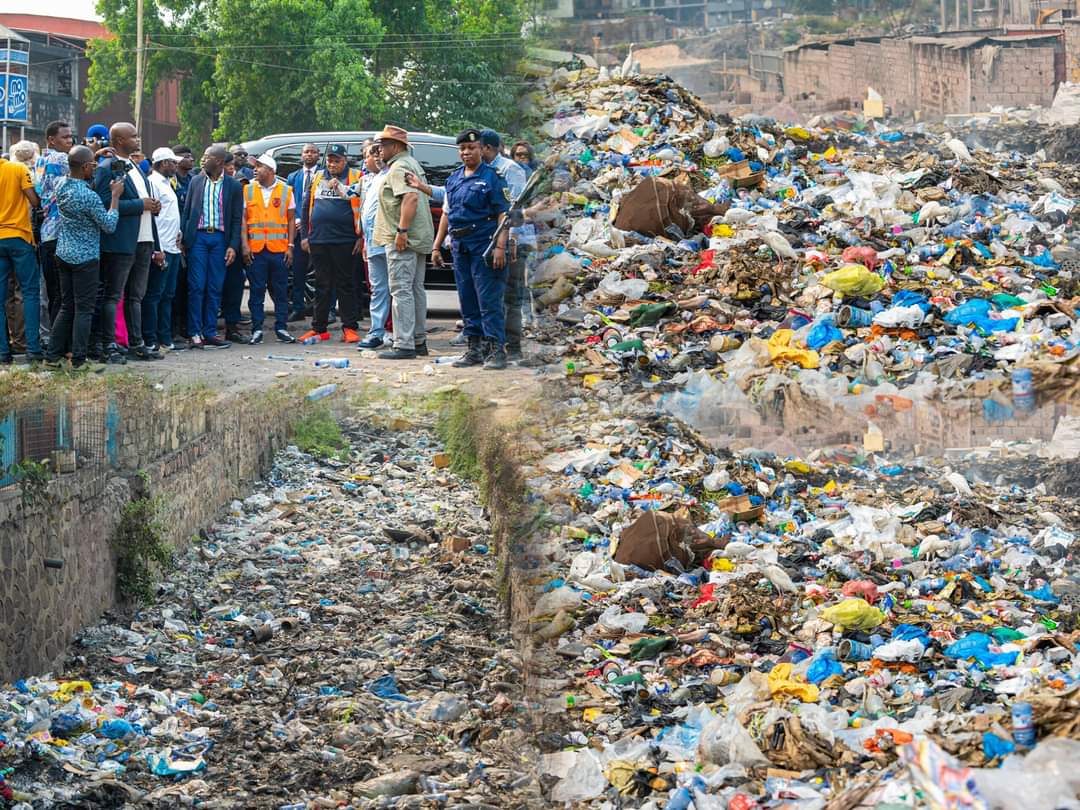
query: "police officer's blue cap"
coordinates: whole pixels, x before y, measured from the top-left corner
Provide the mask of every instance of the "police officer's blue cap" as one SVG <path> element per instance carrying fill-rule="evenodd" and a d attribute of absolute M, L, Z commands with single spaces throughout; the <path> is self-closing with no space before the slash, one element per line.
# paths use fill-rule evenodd
<path fill-rule="evenodd" d="M 109 130 L 104 124 L 94 124 L 88 128 L 86 138 L 90 139 L 94 138 L 109 139 Z"/>
<path fill-rule="evenodd" d="M 330 144 L 327 148 L 326 155 L 329 156 L 333 155 L 341 157 L 347 157 L 347 152 L 346 147 L 342 144 Z"/>
<path fill-rule="evenodd" d="M 456 144 L 481 142 L 481 135 L 480 131 L 474 128 L 466 129 L 459 133 L 456 138 Z"/>
<path fill-rule="evenodd" d="M 501 146 L 501 137 L 497 132 L 491 129 L 484 129 L 480 131 L 480 140 L 483 145 L 497 148 Z"/>

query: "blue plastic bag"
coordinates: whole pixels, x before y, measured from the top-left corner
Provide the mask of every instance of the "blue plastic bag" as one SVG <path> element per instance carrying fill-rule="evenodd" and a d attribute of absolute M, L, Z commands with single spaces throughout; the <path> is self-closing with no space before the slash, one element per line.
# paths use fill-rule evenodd
<path fill-rule="evenodd" d="M 815 654 L 809 665 L 806 675 L 808 681 L 816 685 L 820 683 L 833 675 L 843 674 L 843 667 L 835 658 L 835 650 L 830 647 L 822 650 Z"/>
<path fill-rule="evenodd" d="M 1019 322 L 1019 318 L 994 319 L 989 316 L 993 304 L 987 299 L 971 299 L 958 306 L 945 315 L 944 319 L 946 323 L 958 326 L 973 326 L 985 332 L 1014 331 Z"/>
<path fill-rule="evenodd" d="M 932 307 L 927 299 L 924 295 L 908 290 L 901 290 L 894 295 L 892 301 L 892 306 L 919 306 L 924 312 L 928 313 Z"/>
<path fill-rule="evenodd" d="M 1016 749 L 1015 743 L 1012 740 L 1004 739 L 988 731 L 984 732 L 982 742 L 984 755 L 989 759 L 995 759 L 1013 753 Z"/>
<path fill-rule="evenodd" d="M 948 646 L 943 652 L 946 657 L 964 660 L 975 659 L 984 669 L 1002 665 L 1011 667 L 1016 661 L 1020 653 L 1014 651 L 1010 652 L 998 653 L 991 652 L 989 648 L 993 641 L 991 637 L 984 633 L 972 633 Z"/>
<path fill-rule="evenodd" d="M 809 331 L 806 340 L 806 345 L 811 349 L 817 351 L 833 341 L 843 341 L 844 337 L 840 330 L 835 326 L 832 315 L 826 315 L 817 319 Z"/>
<path fill-rule="evenodd" d="M 917 640 L 921 642 L 924 647 L 929 647 L 931 643 L 930 637 L 928 631 L 916 625 L 903 623 L 896 626 L 891 635 L 891 640 Z"/>

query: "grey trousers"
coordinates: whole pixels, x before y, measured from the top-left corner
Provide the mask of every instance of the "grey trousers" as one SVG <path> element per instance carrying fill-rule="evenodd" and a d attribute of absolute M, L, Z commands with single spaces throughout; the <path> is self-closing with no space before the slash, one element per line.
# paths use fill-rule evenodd
<path fill-rule="evenodd" d="M 395 349 L 410 350 L 426 342 L 426 326 L 427 300 L 424 285 L 426 270 L 426 255 L 410 250 L 398 251 L 391 245 L 386 248 L 387 263 L 392 306 L 394 345 Z"/>
<path fill-rule="evenodd" d="M 128 333 L 129 347 L 136 348 L 143 345 L 142 321 L 142 300 L 146 293 L 153 250 L 153 242 L 138 242 L 135 257 L 125 284 L 123 305 L 124 317 Z"/>

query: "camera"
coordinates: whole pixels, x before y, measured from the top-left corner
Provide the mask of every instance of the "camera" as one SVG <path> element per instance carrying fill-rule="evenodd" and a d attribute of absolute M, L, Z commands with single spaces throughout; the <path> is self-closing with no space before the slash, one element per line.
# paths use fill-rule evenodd
<path fill-rule="evenodd" d="M 128 174 L 128 165 L 125 160 L 117 158 L 110 159 L 109 168 L 112 180 L 123 179 Z"/>

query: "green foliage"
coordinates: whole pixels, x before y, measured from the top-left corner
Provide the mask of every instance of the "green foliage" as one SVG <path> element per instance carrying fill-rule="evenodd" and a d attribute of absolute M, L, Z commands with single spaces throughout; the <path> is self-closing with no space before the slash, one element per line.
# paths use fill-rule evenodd
<path fill-rule="evenodd" d="M 28 459 L 12 465 L 9 469 L 10 474 L 15 478 L 20 490 L 20 496 L 22 507 L 26 510 L 37 509 L 51 504 L 51 498 L 48 492 L 48 483 L 52 476 L 48 464 Z"/>
<path fill-rule="evenodd" d="M 451 468 L 454 473 L 469 480 L 482 483 L 483 473 L 480 463 L 473 422 L 471 404 L 469 398 L 457 391 L 437 396 L 438 412 L 436 424 L 436 431 L 451 458 Z"/>
<path fill-rule="evenodd" d="M 380 128 L 388 120 L 407 127 L 452 133 L 466 125 L 485 125 L 505 130 L 515 118 L 515 98 L 523 88 L 515 73 L 526 48 L 521 33 L 529 0 L 176 0 L 145 0 L 144 28 L 147 39 L 146 94 L 170 74 L 181 77 L 180 109 L 181 139 L 200 145 L 210 138 L 237 141 L 282 131 Z M 93 41 L 87 51 L 91 61 L 87 99 L 91 109 L 101 109 L 115 93 L 135 84 L 135 0 L 98 0 L 98 10 L 114 39 Z"/>
<path fill-rule="evenodd" d="M 326 406 L 315 406 L 293 425 L 293 442 L 303 451 L 318 456 L 340 458 L 347 445 L 336 420 Z"/>
<path fill-rule="evenodd" d="M 173 568 L 172 549 L 165 540 L 165 529 L 162 517 L 164 500 L 159 496 L 154 498 L 143 497 L 129 502 L 122 511 L 120 521 L 110 541 L 116 554 L 116 579 L 118 593 L 122 599 L 146 603 L 152 600 L 159 576 Z"/>

